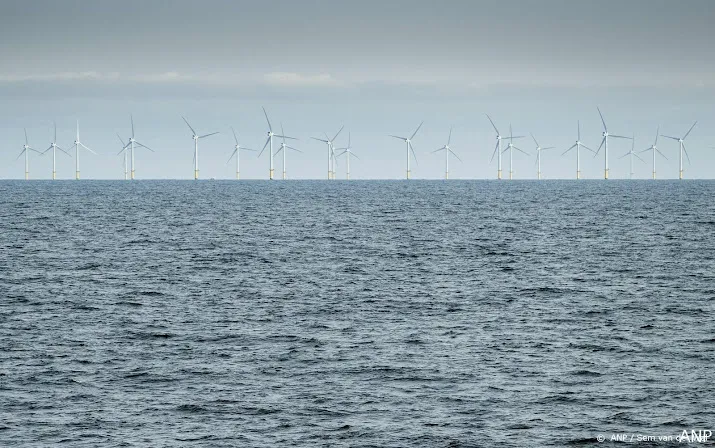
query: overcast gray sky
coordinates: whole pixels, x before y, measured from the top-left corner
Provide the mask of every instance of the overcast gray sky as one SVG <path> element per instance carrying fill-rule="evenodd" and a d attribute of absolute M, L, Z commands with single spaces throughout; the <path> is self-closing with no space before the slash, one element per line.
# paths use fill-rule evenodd
<path fill-rule="evenodd" d="M 351 166 L 354 178 L 398 178 L 404 175 L 404 146 L 385 134 L 410 135 L 423 119 L 426 123 L 414 140 L 419 163 L 414 169 L 414 177 L 437 178 L 443 175 L 442 158 L 428 153 L 445 143 L 450 126 L 454 126 L 453 146 L 464 162 L 452 165 L 452 177 L 493 178 L 497 167 L 489 162 L 494 144 L 492 128 L 483 113 L 490 113 L 504 133 L 512 122 L 516 134 L 534 133 L 542 144 L 559 148 L 544 156 L 544 177 L 573 177 L 575 159 L 560 153 L 575 141 L 576 119 L 582 120 L 583 140 L 594 149 L 600 141 L 600 121 L 595 106 L 602 108 L 611 132 L 636 136 L 636 150 L 651 145 L 658 125 L 665 134 L 684 134 L 695 119 L 700 122 L 686 142 L 693 164 L 687 167 L 686 177 L 713 177 L 715 166 L 714 136 L 715 64 L 715 5 L 709 0 L 672 1 L 648 0 L 616 1 L 341 1 L 7 1 L 0 3 L 0 127 L 5 137 L 0 150 L 0 178 L 22 178 L 22 160 L 14 161 L 23 144 L 22 128 L 27 126 L 31 145 L 44 150 L 49 144 L 53 119 L 58 122 L 58 144 L 66 146 L 73 140 L 75 118 L 80 120 L 83 141 L 101 155 L 81 154 L 84 178 L 115 178 L 123 176 L 116 132 L 128 136 L 130 113 L 134 114 L 139 139 L 158 152 L 137 154 L 137 178 L 187 178 L 191 176 L 193 143 L 180 115 L 185 115 L 200 133 L 222 132 L 200 142 L 202 177 L 233 177 L 233 167 L 225 165 L 233 143 L 228 126 L 235 126 L 244 145 L 261 149 L 266 129 L 260 106 L 266 106 L 275 126 L 282 122 L 304 154 L 289 153 L 288 170 L 292 178 L 325 178 L 326 150 L 308 137 L 335 132 L 344 124 L 361 159 Z M 661 139 L 658 145 L 670 160 L 659 160 L 659 177 L 677 177 L 677 143 Z M 268 161 L 244 152 L 241 173 L 246 178 L 266 178 Z M 629 143 L 614 141 L 611 148 L 612 177 L 626 177 L 628 162 L 616 158 L 629 150 Z M 516 178 L 536 177 L 533 159 L 515 155 Z M 32 157 L 31 177 L 49 177 L 51 159 Z M 604 161 L 584 156 L 584 176 L 600 177 Z M 73 176 L 72 160 L 64 156 L 58 169 L 60 178 Z M 650 157 L 637 163 L 638 177 L 650 176 Z M 533 154 L 533 141 L 521 139 L 519 145 Z"/>

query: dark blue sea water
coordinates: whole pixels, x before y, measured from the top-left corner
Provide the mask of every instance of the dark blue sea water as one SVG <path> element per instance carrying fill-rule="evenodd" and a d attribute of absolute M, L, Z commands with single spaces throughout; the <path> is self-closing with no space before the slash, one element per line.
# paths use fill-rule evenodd
<path fill-rule="evenodd" d="M 305 447 L 325 446 L 378 447 L 592 446 L 598 434 L 678 435 L 685 428 L 715 429 L 715 182 L 703 181 L 352 181 L 196 181 L 80 181 L 1 181 L 0 186 L 0 446 Z"/>

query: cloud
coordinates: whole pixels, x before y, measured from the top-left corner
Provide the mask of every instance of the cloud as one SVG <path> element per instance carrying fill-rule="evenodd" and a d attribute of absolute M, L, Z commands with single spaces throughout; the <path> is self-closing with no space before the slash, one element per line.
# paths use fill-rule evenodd
<path fill-rule="evenodd" d="M 344 84 L 334 78 L 329 74 L 306 75 L 292 72 L 274 72 L 263 75 L 263 79 L 264 83 L 274 86 L 289 87 L 334 87 L 341 86 Z"/>

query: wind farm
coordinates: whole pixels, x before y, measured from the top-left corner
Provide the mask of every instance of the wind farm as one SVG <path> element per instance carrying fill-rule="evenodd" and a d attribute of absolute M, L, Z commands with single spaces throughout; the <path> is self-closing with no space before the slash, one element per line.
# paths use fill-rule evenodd
<path fill-rule="evenodd" d="M 619 161 L 628 157 L 628 169 L 625 178 L 634 180 L 638 178 L 635 161 L 645 162 L 639 154 L 648 151 L 652 151 L 652 169 L 649 177 L 656 180 L 656 156 L 668 161 L 668 157 L 657 146 L 659 137 L 664 137 L 678 142 L 679 158 L 678 179 L 684 179 L 684 158 L 690 162 L 690 155 L 685 146 L 685 141 L 692 133 L 698 121 L 693 123 L 682 137 L 661 134 L 658 125 L 654 143 L 649 147 L 638 151 L 634 150 L 636 135 L 627 136 L 611 133 L 600 107 L 596 107 L 601 127 L 601 142 L 596 152 L 582 141 L 582 120 L 577 120 L 576 141 L 563 152 L 562 156 L 575 152 L 575 180 L 582 180 L 582 149 L 589 150 L 596 158 L 603 149 L 603 179 L 610 179 L 609 154 L 611 138 L 631 140 L 631 149 L 619 157 Z M 235 180 L 241 180 L 241 163 L 253 165 L 252 158 L 242 159 L 241 152 L 255 152 L 259 160 L 266 151 L 269 161 L 268 180 L 275 180 L 275 156 L 282 156 L 282 180 L 288 180 L 287 153 L 291 151 L 313 157 L 319 153 L 311 150 L 307 153 L 289 144 L 289 140 L 299 140 L 299 136 L 286 136 L 281 123 L 280 134 L 275 133 L 267 111 L 263 106 L 262 115 L 268 128 L 265 140 L 260 151 L 242 145 L 233 126 L 227 126 L 233 141 L 233 149 L 225 164 L 235 160 Z M 462 173 L 468 173 L 461 179 L 480 178 L 468 174 L 477 168 L 487 165 L 485 150 L 488 146 L 484 144 L 470 144 L 466 151 L 472 162 L 457 154 L 452 147 L 453 127 L 450 126 L 445 142 L 431 153 L 442 153 L 444 161 L 440 177 L 446 180 L 454 179 L 450 170 L 450 159 L 454 158 L 460 162 L 459 168 Z M 57 125 L 53 123 L 52 143 L 41 153 L 30 146 L 25 128 L 25 144 L 19 157 L 25 156 L 25 178 L 29 180 L 30 153 L 35 152 L 43 155 L 52 152 L 52 164 L 51 179 L 57 179 L 57 150 L 71 158 L 70 150 L 74 148 L 75 168 L 75 179 L 80 180 L 80 152 L 86 151 L 94 155 L 100 155 L 80 140 L 79 123 L 77 119 L 73 144 L 67 150 L 57 144 Z M 524 135 L 515 135 L 511 123 L 506 136 L 501 133 L 489 114 L 485 114 L 496 139 L 488 163 L 497 159 L 497 180 L 503 180 L 503 156 L 508 155 L 508 180 L 515 180 L 515 151 L 530 157 L 528 152 L 515 144 L 515 140 L 524 138 Z M 343 124 L 332 137 L 324 132 L 324 138 L 311 136 L 312 140 L 325 144 L 328 166 L 327 180 L 335 180 L 338 159 L 344 157 L 346 171 L 344 179 L 351 180 L 351 159 L 362 159 L 352 152 L 352 132 L 347 133 L 347 146 L 337 147 L 336 142 L 345 128 Z M 133 115 L 130 114 L 130 136 L 126 139 L 117 134 L 121 147 L 117 154 L 123 156 L 123 179 L 136 180 L 136 150 L 141 148 L 155 154 L 153 165 L 160 159 L 171 160 L 171 154 L 165 151 L 157 152 L 148 145 L 137 140 Z M 424 127 L 426 121 L 422 121 L 408 137 L 388 133 L 389 138 L 401 140 L 405 146 L 405 167 L 403 179 L 414 179 L 412 163 L 417 164 L 414 139 Z M 200 135 L 184 116 L 179 116 L 190 131 L 194 142 L 193 163 L 193 179 L 199 180 L 199 140 L 218 135 L 220 130 Z M 533 132 L 529 132 L 534 144 L 536 173 L 532 179 L 543 180 L 543 151 L 552 149 L 556 146 L 542 147 Z M 363 179 L 371 179 L 369 170 L 370 158 L 363 158 Z M 292 179 L 310 178 L 298 173 L 293 175 Z M 274 149 L 274 138 L 279 138 L 280 144 Z M 436 174 L 427 173 L 425 178 L 430 178 Z M 307 158 L 301 158 L 303 169 Z M 480 132 L 485 133 L 489 130 L 481 128 Z M 560 179 L 557 175 L 549 179 Z M 550 139 L 554 139 L 553 130 Z"/>

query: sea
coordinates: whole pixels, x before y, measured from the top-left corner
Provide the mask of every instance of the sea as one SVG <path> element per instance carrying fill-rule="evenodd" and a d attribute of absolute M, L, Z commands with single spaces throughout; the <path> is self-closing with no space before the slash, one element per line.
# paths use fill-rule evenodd
<path fill-rule="evenodd" d="M 0 181 L 0 447 L 518 447 L 621 446 L 612 435 L 679 436 L 683 431 L 715 429 L 715 181 L 620 180 L 550 181 Z M 683 446 L 674 442 L 648 441 L 637 446 Z"/>

